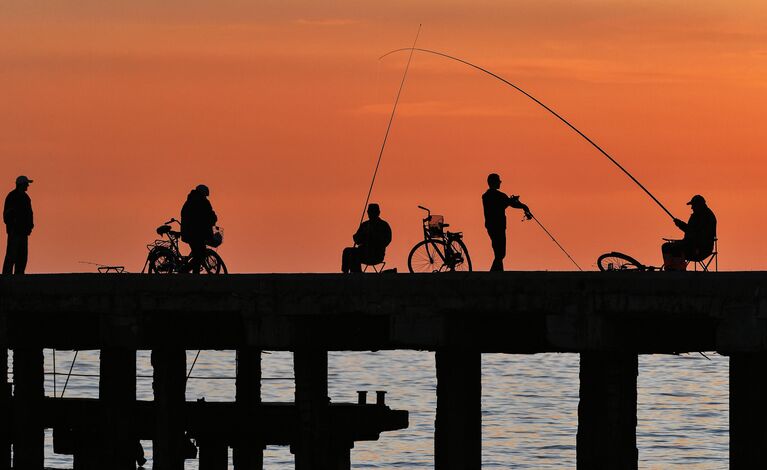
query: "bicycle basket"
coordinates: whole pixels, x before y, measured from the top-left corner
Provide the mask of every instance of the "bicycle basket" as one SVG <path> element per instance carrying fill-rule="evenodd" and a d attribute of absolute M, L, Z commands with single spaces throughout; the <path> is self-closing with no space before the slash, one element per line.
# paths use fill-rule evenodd
<path fill-rule="evenodd" d="M 432 215 L 430 220 L 428 222 L 428 231 L 430 235 L 435 236 L 442 236 L 443 234 L 444 217 L 440 215 Z"/>
<path fill-rule="evenodd" d="M 166 240 L 159 239 L 154 241 L 154 242 L 147 245 L 148 250 L 152 251 L 151 250 L 156 247 L 162 247 L 166 248 L 171 249 L 171 244 L 170 242 Z"/>
<path fill-rule="evenodd" d="M 219 227 L 214 227 L 212 238 L 206 242 L 207 245 L 215 248 L 219 246 L 223 243 L 223 230 Z"/>

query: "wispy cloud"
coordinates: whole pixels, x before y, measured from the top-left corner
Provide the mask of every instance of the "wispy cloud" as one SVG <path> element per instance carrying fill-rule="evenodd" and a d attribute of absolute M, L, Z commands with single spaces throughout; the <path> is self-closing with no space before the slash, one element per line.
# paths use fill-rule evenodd
<path fill-rule="evenodd" d="M 296 19 L 296 23 L 303 25 L 322 26 L 343 26 L 355 24 L 358 24 L 360 21 L 348 18 L 318 18 L 310 19 L 306 18 L 302 18 L 297 20 Z"/>
<path fill-rule="evenodd" d="M 479 105 L 466 105 L 437 101 L 423 101 L 425 102 L 402 103 L 397 107 L 397 113 L 404 116 L 420 117 L 431 116 L 454 117 L 463 117 L 467 116 L 476 117 L 487 117 L 520 116 L 529 114 L 529 110 L 514 108 L 506 106 Z M 371 104 L 362 106 L 351 111 L 357 114 L 387 114 L 391 113 L 391 103 L 383 104 Z"/>

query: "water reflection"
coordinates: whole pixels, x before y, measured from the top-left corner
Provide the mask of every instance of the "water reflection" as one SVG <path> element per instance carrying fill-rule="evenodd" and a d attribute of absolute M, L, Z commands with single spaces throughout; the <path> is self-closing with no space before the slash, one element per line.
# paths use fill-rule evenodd
<path fill-rule="evenodd" d="M 483 383 L 483 468 L 575 468 L 576 448 L 579 358 L 573 354 L 510 355 L 485 354 L 482 361 Z M 728 463 L 728 359 L 709 353 L 710 361 L 698 355 L 670 356 L 640 356 L 638 385 L 638 442 L 641 469 L 667 468 L 685 465 L 704 470 L 726 468 Z M 411 412 L 409 429 L 382 434 L 379 441 L 357 443 L 352 451 L 353 468 L 395 469 L 400 468 L 433 468 L 433 442 L 436 401 L 436 384 L 433 353 L 412 351 L 389 351 L 385 352 L 334 352 L 329 354 L 329 394 L 333 402 L 357 402 L 356 390 L 387 390 L 387 405 Z M 193 378 L 188 383 L 187 400 L 204 397 L 208 401 L 229 401 L 234 399 L 234 351 L 203 351 L 194 367 Z M 294 392 L 291 352 L 273 352 L 262 356 L 263 375 L 262 396 L 264 401 L 292 401 Z M 73 376 L 67 386 L 66 397 L 98 397 L 98 378 Z M 288 448 L 270 446 L 265 451 L 265 469 L 293 469 L 293 458 Z M 98 351 L 79 352 L 73 373 L 98 375 Z M 52 454 L 52 442 L 49 431 L 46 442 L 46 466 L 54 468 L 72 468 L 71 457 Z M 74 353 L 58 351 L 56 357 L 57 373 L 67 373 Z M 138 375 L 151 377 L 152 373 L 147 350 L 138 353 Z M 152 399 L 151 378 L 138 378 L 138 399 Z M 53 377 L 48 375 L 45 382 L 47 395 L 53 395 Z M 52 355 L 50 349 L 46 353 L 46 371 L 53 371 Z M 187 470 L 197 470 L 197 461 L 187 461 Z M 61 394 L 64 378 L 59 376 L 56 389 Z M 188 366 L 193 361 L 196 351 L 188 351 Z M 145 442 L 147 457 L 151 456 L 151 442 Z"/>

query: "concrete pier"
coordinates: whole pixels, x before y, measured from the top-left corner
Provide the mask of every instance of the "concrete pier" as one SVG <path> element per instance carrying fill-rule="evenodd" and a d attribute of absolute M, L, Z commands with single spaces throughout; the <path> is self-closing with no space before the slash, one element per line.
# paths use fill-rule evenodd
<path fill-rule="evenodd" d="M 186 419 L 184 410 L 185 396 L 186 364 L 186 353 L 184 349 L 163 348 L 152 351 L 151 361 L 154 371 L 154 379 L 153 383 L 156 412 L 155 421 L 156 425 L 153 446 L 154 450 L 153 469 L 158 470 L 183 470 L 185 457 L 184 446 L 185 441 L 184 432 Z"/>
<path fill-rule="evenodd" d="M 137 442 L 134 426 L 134 406 L 136 399 L 136 351 L 118 348 L 109 348 L 101 350 L 100 363 L 100 372 L 99 395 L 102 405 L 102 415 L 99 421 L 99 428 L 98 438 L 101 442 L 99 448 L 98 468 L 110 468 L 116 470 L 136 470 L 136 450 Z"/>
<path fill-rule="evenodd" d="M 481 353 L 527 354 L 553 352 L 582 354 L 577 459 L 579 469 L 636 469 L 636 392 L 638 355 L 714 351 L 731 357 L 731 468 L 761 468 L 767 465 L 767 407 L 765 403 L 767 358 L 767 273 L 456 273 L 452 275 L 237 275 L 217 276 L 39 275 L 0 277 L 0 337 L 5 351 L 14 350 L 14 396 L 0 395 L 0 409 L 13 409 L 11 426 L 0 430 L 0 469 L 7 468 L 9 435 L 17 468 L 42 469 L 43 428 L 53 428 L 56 451 L 75 454 L 75 467 L 87 469 L 113 459 L 116 469 L 131 466 L 128 450 L 137 439 L 153 439 L 156 470 L 181 470 L 191 436 L 197 443 L 203 468 L 222 469 L 226 448 L 233 448 L 236 470 L 262 468 L 264 445 L 290 445 L 299 469 L 348 469 L 355 441 L 378 439 L 380 432 L 407 427 L 407 413 L 376 404 L 328 403 L 327 352 L 409 349 L 436 351 L 437 415 L 435 434 L 435 468 L 481 468 Z M 102 350 L 101 400 L 43 398 L 42 348 Z M 236 349 L 238 363 L 236 400 L 231 403 L 185 402 L 185 349 Z M 295 352 L 295 403 L 261 403 L 260 354 L 264 349 Z M 154 369 L 154 402 L 135 401 L 135 350 L 151 350 Z"/>
<path fill-rule="evenodd" d="M 435 355 L 437 378 L 437 407 L 435 427 L 435 470 L 481 469 L 481 354 L 476 351 L 468 351 L 445 349 L 437 351 Z"/>
<path fill-rule="evenodd" d="M 767 352 L 733 354 L 730 358 L 730 468 L 734 470 L 761 468 L 767 466 L 767 399 Z"/>
<path fill-rule="evenodd" d="M 236 356 L 236 403 L 249 410 L 255 409 L 261 402 L 261 351 L 251 346 L 237 350 Z M 263 454 L 264 446 L 263 437 L 257 432 L 252 431 L 240 433 L 238 442 L 233 446 L 233 458 L 234 470 L 261 470 L 263 466 Z"/>
<path fill-rule="evenodd" d="M 638 358 L 636 354 L 615 353 L 585 352 L 580 354 L 580 400 L 578 409 L 577 468 L 581 470 L 636 470 L 638 465 L 638 453 L 636 445 L 637 405 L 637 390 Z"/>
<path fill-rule="evenodd" d="M 13 450 L 13 468 L 35 470 L 42 470 L 44 462 L 43 448 L 44 440 L 44 430 L 41 413 L 44 394 L 43 355 L 42 348 L 20 348 L 14 350 L 13 358 L 14 388 L 13 409 L 14 413 Z"/>

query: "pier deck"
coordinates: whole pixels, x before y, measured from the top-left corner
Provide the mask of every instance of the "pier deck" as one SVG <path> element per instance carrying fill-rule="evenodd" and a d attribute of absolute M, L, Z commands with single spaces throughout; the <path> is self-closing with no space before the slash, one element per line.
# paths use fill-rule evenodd
<path fill-rule="evenodd" d="M 511 272 L 426 275 L 396 274 L 365 275 L 297 274 L 206 276 L 86 275 L 38 275 L 0 278 L 0 343 L 16 352 L 14 395 L 0 399 L 0 412 L 13 406 L 15 415 L 41 409 L 42 348 L 102 350 L 101 421 L 117 423 L 130 431 L 112 433 L 96 460 L 117 459 L 130 469 L 126 452 L 136 433 L 129 416 L 119 410 L 127 404 L 136 409 L 148 406 L 135 402 L 135 350 L 152 350 L 155 374 L 154 428 L 156 469 L 179 468 L 179 436 L 188 430 L 189 404 L 183 406 L 183 349 L 236 349 L 246 367 L 238 368 L 238 403 L 247 410 L 260 405 L 260 350 L 295 351 L 296 402 L 291 405 L 297 469 L 348 468 L 348 452 L 327 438 L 332 412 L 327 402 L 327 351 L 415 349 L 436 351 L 437 403 L 435 466 L 438 470 L 481 467 L 481 353 L 581 353 L 581 378 L 578 441 L 578 469 L 637 469 L 636 436 L 636 383 L 638 354 L 714 351 L 730 356 L 731 396 L 731 468 L 761 468 L 767 466 L 767 379 L 767 273 L 581 273 Z M 21 468 L 42 468 L 37 449 L 44 416 L 0 428 L 0 443 L 13 441 Z M 260 468 L 259 457 L 235 442 L 235 454 L 251 456 L 235 459 L 235 468 Z M 55 414 L 75 405 L 61 402 Z"/>

